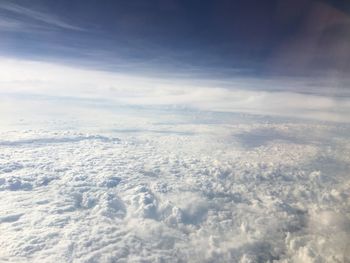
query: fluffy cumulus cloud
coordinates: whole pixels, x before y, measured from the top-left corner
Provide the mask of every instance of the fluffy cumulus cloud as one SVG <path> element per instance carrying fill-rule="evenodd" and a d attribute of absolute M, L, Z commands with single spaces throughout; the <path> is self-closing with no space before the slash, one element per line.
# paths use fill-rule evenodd
<path fill-rule="evenodd" d="M 350 186 L 348 175 L 350 160 L 349 128 L 345 126 L 335 128 L 324 124 L 278 123 L 240 123 L 222 126 L 203 125 L 193 134 L 185 133 L 186 129 L 195 130 L 190 124 L 177 126 L 178 132 L 147 132 L 137 133 L 118 131 L 107 135 L 60 131 L 10 131 L 1 133 L 0 190 L 1 203 L 0 208 L 0 260 L 14 262 L 231 262 L 346 262 L 350 260 L 349 250 L 350 220 L 349 214 Z"/>

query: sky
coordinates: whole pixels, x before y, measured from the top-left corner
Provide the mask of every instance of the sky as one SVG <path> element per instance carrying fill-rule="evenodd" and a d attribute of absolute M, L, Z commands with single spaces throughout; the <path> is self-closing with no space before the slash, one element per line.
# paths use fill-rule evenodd
<path fill-rule="evenodd" d="M 278 75 L 301 76 L 318 75 L 334 73 L 345 74 L 349 71 L 349 43 L 350 38 L 349 19 L 350 9 L 347 1 L 313 1 L 309 0 L 263 1 L 252 0 L 244 1 L 178 1 L 174 0 L 158 1 L 106 1 L 102 4 L 98 1 L 48 1 L 36 0 L 30 1 L 1 1 L 0 7 L 1 55 L 51 60 L 72 61 L 88 66 L 120 71 L 130 71 L 130 68 L 140 73 L 178 73 L 209 74 L 213 76 L 254 75 Z"/>
<path fill-rule="evenodd" d="M 157 106 L 179 106 L 211 111 L 244 112 L 281 115 L 316 116 L 331 120 L 346 120 L 350 105 L 348 87 L 349 83 L 350 59 L 350 7 L 347 1 L 319 1 L 303 0 L 267 1 L 178 1 L 174 0 L 156 1 L 103 1 L 52 1 L 7 1 L 0 1 L 0 41 L 1 94 L 14 93 L 113 100 L 123 104 Z"/>

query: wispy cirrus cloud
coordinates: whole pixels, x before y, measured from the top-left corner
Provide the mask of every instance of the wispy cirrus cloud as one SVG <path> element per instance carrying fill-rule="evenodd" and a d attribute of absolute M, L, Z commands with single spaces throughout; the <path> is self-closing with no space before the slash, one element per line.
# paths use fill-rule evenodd
<path fill-rule="evenodd" d="M 3 17 L 0 17 L 0 30 L 3 31 L 9 31 L 9 32 L 13 31 L 17 31 L 22 29 L 23 27 L 24 29 L 24 24 L 22 22 L 16 21 L 15 20 Z"/>
<path fill-rule="evenodd" d="M 59 17 L 47 12 L 40 11 L 30 8 L 25 7 L 14 3 L 6 2 L 0 2 L 0 13 L 2 16 L 0 20 L 0 30 L 7 30 L 5 31 L 13 30 L 15 31 L 23 29 L 32 27 L 34 25 L 36 26 L 41 25 L 54 27 L 62 29 L 79 31 L 83 31 L 84 29 L 75 25 L 71 24 Z"/>

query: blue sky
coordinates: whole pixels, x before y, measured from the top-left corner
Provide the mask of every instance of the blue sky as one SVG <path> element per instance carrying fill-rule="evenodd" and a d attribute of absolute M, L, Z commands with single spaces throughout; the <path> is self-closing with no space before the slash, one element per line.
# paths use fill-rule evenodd
<path fill-rule="evenodd" d="M 48 1 L 20 1 L 0 1 L 0 32 L 2 40 L 0 46 L 0 55 L 43 60 L 59 61 L 115 71 L 142 74 L 172 75 L 208 76 L 215 78 L 238 76 L 252 76 L 257 77 L 274 76 L 292 76 L 305 77 L 336 73 L 342 75 L 348 74 L 350 50 L 347 44 L 350 40 L 349 19 L 349 5 L 344 1 L 259 1 L 255 0 L 241 1 L 179 1 L 175 0 L 157 1 L 80 1 L 76 0 Z"/>

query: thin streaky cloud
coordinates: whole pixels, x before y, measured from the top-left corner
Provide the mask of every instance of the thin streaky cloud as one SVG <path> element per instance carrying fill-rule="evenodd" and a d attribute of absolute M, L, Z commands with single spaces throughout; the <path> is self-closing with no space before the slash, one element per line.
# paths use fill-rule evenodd
<path fill-rule="evenodd" d="M 53 26 L 65 29 L 80 31 L 84 31 L 84 29 L 80 27 L 70 24 L 57 17 L 52 14 L 40 12 L 36 10 L 30 9 L 16 4 L 10 3 L 0 3 L 0 10 L 8 11 L 15 14 L 24 16 L 31 19 Z"/>
<path fill-rule="evenodd" d="M 9 19 L 4 18 L 0 18 L 0 30 L 3 31 L 17 31 L 22 29 L 24 25 L 23 24 L 23 23 Z"/>

